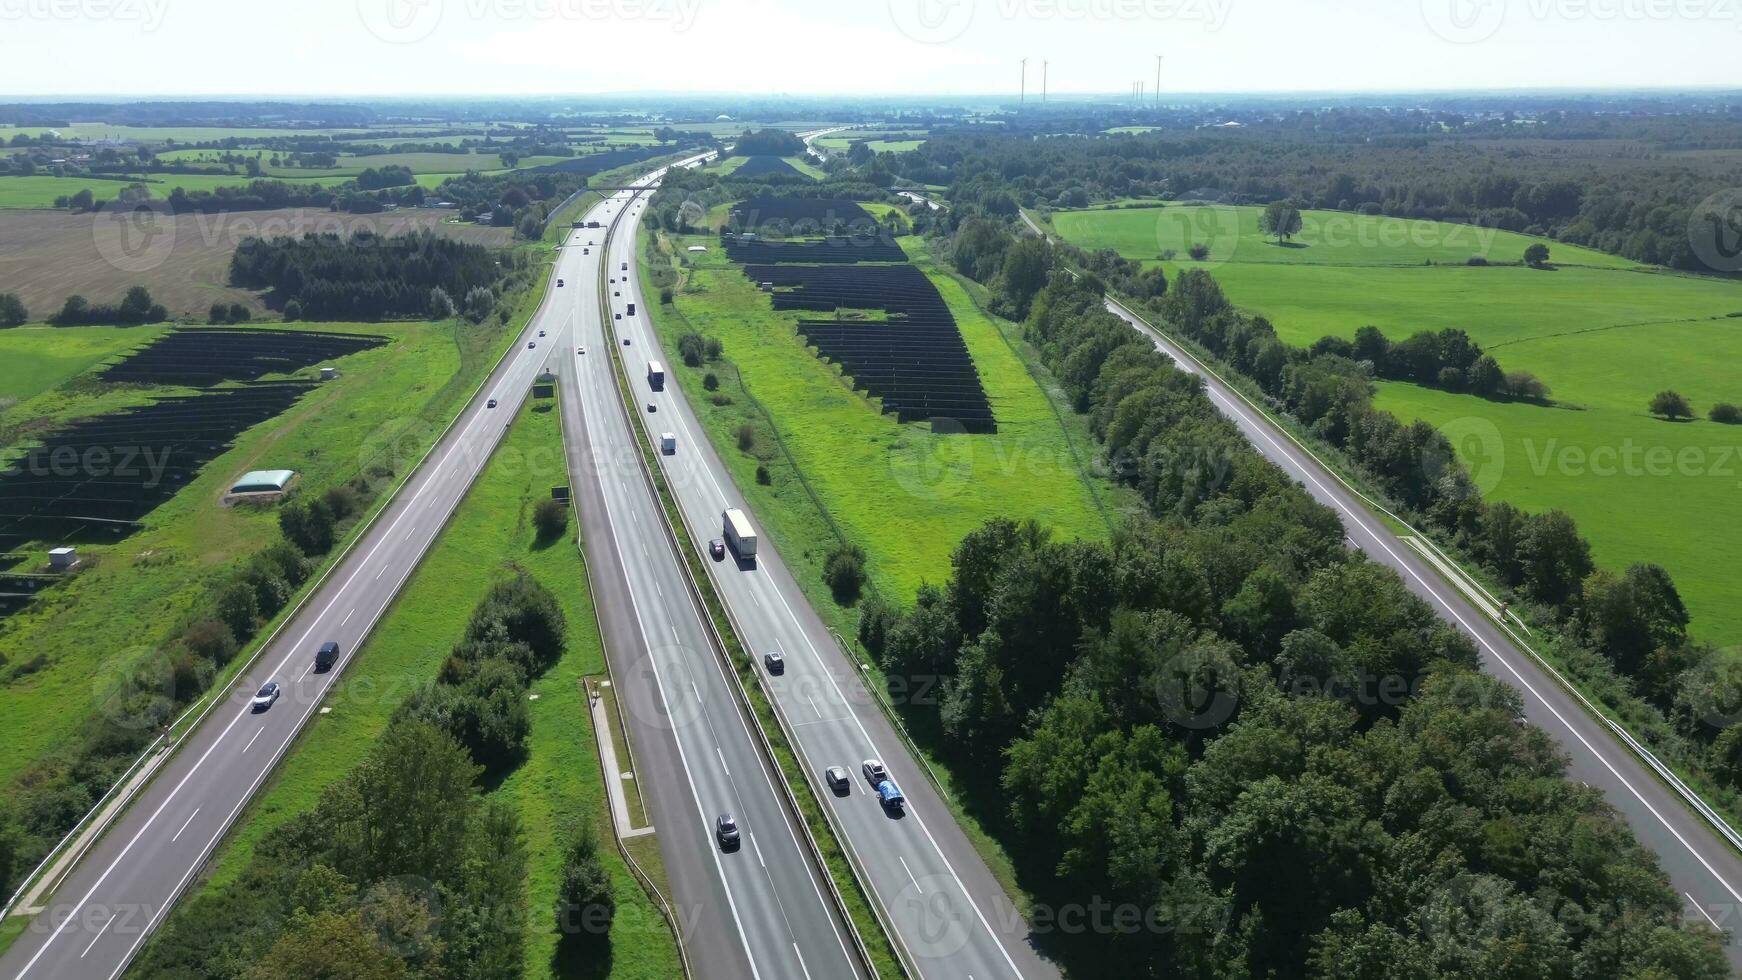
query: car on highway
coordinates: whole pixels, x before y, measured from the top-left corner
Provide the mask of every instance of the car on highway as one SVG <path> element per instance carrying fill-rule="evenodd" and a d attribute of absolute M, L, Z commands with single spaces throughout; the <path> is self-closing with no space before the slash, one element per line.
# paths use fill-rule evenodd
<path fill-rule="evenodd" d="M 865 759 L 862 764 L 862 771 L 870 784 L 875 787 L 888 779 L 888 772 L 881 760 L 873 759 Z"/>
<path fill-rule="evenodd" d="M 831 766 L 825 770 L 825 781 L 832 791 L 839 793 L 846 793 L 850 788 L 850 778 L 846 769 L 840 766 Z"/>
<path fill-rule="evenodd" d="M 275 681 L 269 681 L 261 687 L 251 701 L 252 709 L 256 712 L 262 712 L 272 707 L 281 694 L 280 685 Z"/>
<path fill-rule="evenodd" d="M 542 338 L 546 336 L 546 331 L 542 329 L 538 331 L 538 336 Z"/>
<path fill-rule="evenodd" d="M 566 284 L 562 278 L 558 278 L 556 285 L 560 288 Z"/>
<path fill-rule="evenodd" d="M 577 355 L 583 355 L 586 353 L 584 345 L 577 348 Z"/>
<path fill-rule="evenodd" d="M 316 673 L 328 671 L 335 665 L 339 654 L 339 646 L 337 642 L 328 641 L 321 644 L 316 653 L 314 665 Z"/>
<path fill-rule="evenodd" d="M 590 254 L 590 248 L 583 247 L 583 254 L 586 255 Z"/>
<path fill-rule="evenodd" d="M 723 539 L 719 538 L 715 538 L 710 541 L 709 546 L 709 551 L 712 558 L 717 561 L 723 560 L 725 556 L 725 545 Z"/>
<path fill-rule="evenodd" d="M 622 342 L 624 346 L 631 346 L 631 338 L 625 337 Z"/>
<path fill-rule="evenodd" d="M 487 401 L 487 408 L 492 409 L 496 408 L 498 405 L 498 400 L 493 398 Z"/>
<path fill-rule="evenodd" d="M 877 787 L 880 803 L 887 809 L 900 811 L 905 805 L 906 801 L 904 796 L 893 781 L 885 779 Z"/>
<path fill-rule="evenodd" d="M 771 675 L 779 675 L 783 674 L 785 670 L 784 659 L 781 653 L 775 652 L 769 652 L 764 655 L 764 663 L 766 668 Z"/>
<path fill-rule="evenodd" d="M 721 813 L 717 819 L 716 826 L 716 836 L 722 848 L 726 850 L 732 850 L 738 848 L 741 838 L 741 832 L 733 815 L 729 813 Z"/>
<path fill-rule="evenodd" d="M 620 297 L 621 295 L 620 290 L 613 290 L 613 297 Z"/>
<path fill-rule="evenodd" d="M 529 350 L 530 349 L 536 348 L 536 341 L 529 341 L 527 346 Z"/>
<path fill-rule="evenodd" d="M 621 264 L 621 270 L 626 272 L 627 268 L 627 262 L 623 261 Z"/>

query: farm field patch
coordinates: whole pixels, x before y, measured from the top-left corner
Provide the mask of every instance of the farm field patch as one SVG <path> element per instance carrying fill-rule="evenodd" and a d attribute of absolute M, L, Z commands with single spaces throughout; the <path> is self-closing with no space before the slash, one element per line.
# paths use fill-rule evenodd
<path fill-rule="evenodd" d="M 97 327 L 63 328 L 31 326 L 0 330 L 0 426 L 4 425 L 6 406 L 25 400 L 57 386 L 67 379 L 114 355 L 160 336 L 165 327 L 157 325 L 134 327 Z"/>
<path fill-rule="evenodd" d="M 1186 268 L 1207 268 L 1237 306 L 1270 319 L 1284 341 L 1305 347 L 1325 335 L 1348 337 L 1368 323 L 1397 340 L 1424 329 L 1462 328 L 1509 370 L 1529 370 L 1549 386 L 1554 406 L 1503 403 L 1397 383 L 1380 383 L 1377 404 L 1406 419 L 1421 419 L 1443 428 L 1490 497 L 1536 510 L 1558 507 L 1573 515 L 1603 566 L 1618 569 L 1643 560 L 1669 569 L 1691 611 L 1694 635 L 1723 644 L 1742 642 L 1742 589 L 1724 559 L 1742 547 L 1742 535 L 1732 532 L 1742 461 L 1725 468 L 1721 458 L 1742 444 L 1742 430 L 1705 421 L 1703 412 L 1717 401 L 1742 402 L 1742 384 L 1734 369 L 1742 344 L 1742 283 L 1676 273 L 1548 240 L 1552 268 L 1465 265 L 1469 253 L 1512 264 L 1534 238 L 1455 225 L 1304 211 L 1303 247 L 1278 246 L 1257 232 L 1258 208 L 1171 207 L 1055 212 L 1052 223 L 1064 238 L 1086 248 L 1111 248 L 1176 276 Z M 1650 396 L 1669 387 L 1685 394 L 1703 418 L 1679 425 L 1658 421 L 1645 412 Z M 1192 241 L 1211 244 L 1208 261 L 1192 262 L 1184 251 Z M 1479 236 L 1489 236 L 1485 252 L 1467 248 Z M 1178 250 L 1172 261 L 1157 259 L 1162 249 Z"/>
<path fill-rule="evenodd" d="M 471 243 L 498 246 L 511 241 L 511 229 L 448 221 L 455 212 L 432 209 L 406 209 L 371 215 L 351 215 L 306 208 L 219 214 L 143 215 L 136 219 L 120 219 L 104 213 L 82 214 L 54 211 L 0 211 L 0 238 L 10 245 L 0 257 L 0 285 L 19 295 L 35 319 L 46 319 L 72 294 L 84 295 L 94 303 L 115 303 L 132 285 L 143 285 L 173 314 L 203 314 L 215 302 L 245 304 L 258 313 L 266 311 L 255 293 L 228 285 L 230 259 L 240 241 L 250 236 L 297 235 L 309 232 L 348 232 L 365 227 L 387 236 L 427 229 Z"/>

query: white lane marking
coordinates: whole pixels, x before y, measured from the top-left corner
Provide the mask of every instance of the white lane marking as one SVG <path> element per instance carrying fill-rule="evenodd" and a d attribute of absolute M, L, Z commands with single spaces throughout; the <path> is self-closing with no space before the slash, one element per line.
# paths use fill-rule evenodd
<path fill-rule="evenodd" d="M 907 874 L 916 889 L 920 894 L 924 894 L 924 889 L 919 883 L 904 859 L 899 855 L 897 855 L 903 869 Z"/>
<path fill-rule="evenodd" d="M 692 691 L 698 703 L 703 701 L 702 697 L 699 692 L 699 688 L 692 680 L 691 682 Z"/>
<path fill-rule="evenodd" d="M 766 863 L 762 854 L 753 834 L 747 834 L 752 844 L 753 850 L 755 851 L 759 865 L 766 869 Z"/>
<path fill-rule="evenodd" d="M 655 580 L 655 586 L 657 594 L 663 599 L 664 595 L 663 590 L 657 580 Z"/>
<path fill-rule="evenodd" d="M 172 838 L 171 843 L 176 843 L 200 811 L 200 807 L 195 809 Z"/>
<path fill-rule="evenodd" d="M 96 881 L 73 907 L 67 916 L 19 972 L 18 977 L 22 978 L 32 970 L 56 939 L 60 937 L 151 827 L 227 737 L 233 727 L 251 712 L 245 706 L 231 721 L 176 785 L 171 792 L 105 869 Z M 465 429 L 455 429 L 456 440 L 430 470 L 421 485 L 414 491 L 401 512 L 381 532 L 381 539 L 362 559 L 355 570 L 311 623 L 299 641 L 289 649 L 272 674 L 282 673 L 289 661 L 306 643 L 313 631 L 328 615 L 395 532 L 398 525 L 417 506 L 423 495 L 433 487 L 447 485 L 440 477 L 455 452 L 470 448 Z M 127 955 L 111 974 L 111 978 L 118 975 L 127 964 L 135 947 L 150 933 L 152 925 L 167 907 L 160 907 L 130 946 Z M 231 815 L 248 802 L 253 790 L 270 771 L 269 767 L 252 782 L 248 795 L 239 800 Z M 317 702 L 312 700 L 303 717 L 305 722 Z M 182 885 L 200 865 L 196 864 L 182 878 Z M 514 365 L 519 374 L 525 372 L 518 363 Z M 377 580 L 386 569 L 385 565 L 376 575 Z M 473 469 L 474 474 L 483 467 L 481 463 Z M 475 412 L 470 424 L 475 424 L 477 416 Z M 173 894 L 179 894 L 179 885 Z"/>
<path fill-rule="evenodd" d="M 242 751 L 246 753 L 265 730 L 263 726 L 262 728 L 257 730 L 253 737 L 250 738 Z"/>
<path fill-rule="evenodd" d="M 716 745 L 716 753 L 720 761 L 722 769 L 729 778 L 731 774 L 730 770 L 723 755 L 723 751 Z"/>
<path fill-rule="evenodd" d="M 805 698 L 810 704 L 818 718 L 822 718 L 821 713 L 814 700 L 807 691 Z"/>
<path fill-rule="evenodd" d="M 81 959 L 87 955 L 100 939 L 107 929 L 115 920 L 117 916 L 112 913 L 91 941 L 80 954 Z"/>
<path fill-rule="evenodd" d="M 346 615 L 341 622 L 341 627 L 345 626 L 356 611 L 354 606 Z"/>
<path fill-rule="evenodd" d="M 1630 781 L 1531 684 L 1516 667 L 1466 621 L 1445 597 L 1394 550 L 1364 519 L 1365 511 L 1358 513 L 1319 480 L 1313 470 L 1271 436 L 1266 426 L 1255 423 L 1248 414 L 1230 399 L 1222 395 L 1219 400 L 1289 461 L 1300 474 L 1318 488 L 1369 537 L 1431 595 L 1450 616 L 1498 662 L 1547 710 L 1646 808 L 1734 899 L 1742 903 L 1742 896 Z M 1157 336 L 1133 323 L 1133 327 L 1151 339 L 1164 354 L 1178 363 L 1178 359 L 1164 347 Z M 1206 387 L 1206 391 L 1215 396 L 1221 395 L 1216 390 Z"/>
<path fill-rule="evenodd" d="M 1685 891 L 1684 895 L 1695 910 L 1715 929 L 1722 931 L 1718 923 L 1709 915 L 1701 904 L 1694 899 L 1692 895 Z"/>
<path fill-rule="evenodd" d="M 799 949 L 798 944 L 794 941 L 793 946 L 795 954 L 798 958 L 800 967 L 806 980 L 810 980 L 810 974 Z"/>

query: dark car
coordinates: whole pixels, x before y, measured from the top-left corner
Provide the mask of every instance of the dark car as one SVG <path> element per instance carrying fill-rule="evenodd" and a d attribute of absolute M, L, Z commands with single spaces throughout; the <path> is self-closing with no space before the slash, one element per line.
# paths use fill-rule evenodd
<path fill-rule="evenodd" d="M 709 551 L 712 558 L 717 561 L 723 560 L 726 552 L 725 545 L 723 539 L 715 538 L 710 541 L 709 546 Z"/>
<path fill-rule="evenodd" d="M 565 283 L 563 279 L 559 278 L 556 284 L 558 288 L 564 287 Z"/>
<path fill-rule="evenodd" d="M 828 786 L 836 793 L 844 793 L 850 790 L 850 778 L 846 769 L 840 766 L 831 766 L 825 770 L 825 780 Z"/>
<path fill-rule="evenodd" d="M 657 413 L 657 406 L 651 403 L 647 404 L 647 411 L 650 413 Z"/>
<path fill-rule="evenodd" d="M 631 338 L 625 337 L 622 342 L 624 346 L 631 346 Z"/>
<path fill-rule="evenodd" d="M 318 648 L 315 658 L 315 671 L 324 672 L 332 668 L 335 664 L 339 654 L 339 645 L 335 642 L 329 641 L 324 643 Z"/>
<path fill-rule="evenodd" d="M 723 813 L 718 817 L 716 827 L 716 837 L 724 850 L 734 850 L 739 846 L 741 839 L 741 833 L 734 817 L 729 813 Z"/>
<path fill-rule="evenodd" d="M 493 409 L 498 406 L 498 401 L 495 399 L 489 399 L 487 402 L 487 408 Z"/>
<path fill-rule="evenodd" d="M 528 349 L 536 348 L 536 341 L 529 341 L 528 346 L 527 344 Z"/>
<path fill-rule="evenodd" d="M 771 675 L 779 675 L 784 674 L 785 667 L 783 655 L 775 651 L 764 654 L 764 659 L 765 667 Z"/>

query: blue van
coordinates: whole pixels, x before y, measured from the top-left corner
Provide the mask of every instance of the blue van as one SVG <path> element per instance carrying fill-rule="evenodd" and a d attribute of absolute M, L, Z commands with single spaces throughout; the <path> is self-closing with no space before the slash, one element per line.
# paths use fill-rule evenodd
<path fill-rule="evenodd" d="M 877 790 L 882 805 L 891 809 L 901 809 L 905 804 L 905 798 L 894 782 L 887 779 L 878 784 Z"/>

